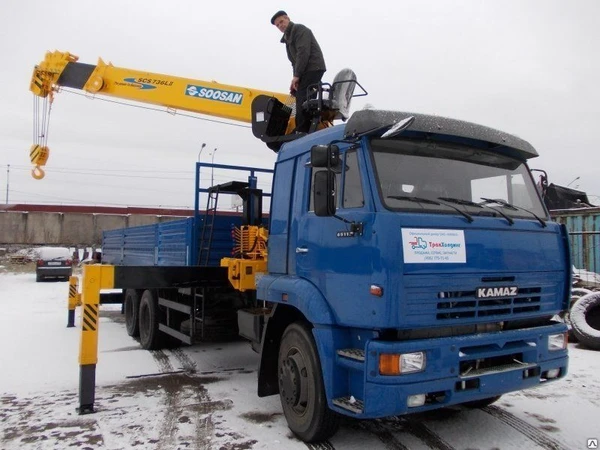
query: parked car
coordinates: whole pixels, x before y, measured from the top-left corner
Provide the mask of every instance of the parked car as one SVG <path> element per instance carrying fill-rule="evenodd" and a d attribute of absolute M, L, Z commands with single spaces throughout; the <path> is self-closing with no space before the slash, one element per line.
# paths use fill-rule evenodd
<path fill-rule="evenodd" d="M 38 256 L 36 264 L 36 282 L 40 282 L 47 278 L 61 278 L 67 281 L 72 274 L 72 256 L 70 250 L 65 247 L 41 247 L 36 250 Z"/>

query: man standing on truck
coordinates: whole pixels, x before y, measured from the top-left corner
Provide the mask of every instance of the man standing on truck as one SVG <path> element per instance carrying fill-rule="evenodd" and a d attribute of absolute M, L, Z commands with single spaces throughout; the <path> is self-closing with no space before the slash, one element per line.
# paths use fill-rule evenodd
<path fill-rule="evenodd" d="M 290 86 L 290 93 L 296 97 L 296 132 L 309 132 L 311 118 L 303 111 L 302 106 L 307 99 L 314 97 L 314 93 L 307 95 L 307 88 L 312 85 L 320 83 L 323 75 L 326 70 L 323 54 L 319 45 L 311 30 L 304 25 L 293 23 L 285 11 L 281 10 L 272 15 L 271 22 L 284 34 L 280 41 L 285 44 L 288 57 L 293 67 L 293 76 Z"/>

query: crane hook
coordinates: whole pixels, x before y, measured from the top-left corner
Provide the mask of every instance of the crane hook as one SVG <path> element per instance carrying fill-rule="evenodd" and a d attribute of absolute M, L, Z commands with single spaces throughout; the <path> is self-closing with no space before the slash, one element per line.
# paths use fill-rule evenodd
<path fill-rule="evenodd" d="M 36 165 L 32 170 L 31 174 L 34 179 L 39 180 L 45 177 L 45 171 L 38 165 Z"/>

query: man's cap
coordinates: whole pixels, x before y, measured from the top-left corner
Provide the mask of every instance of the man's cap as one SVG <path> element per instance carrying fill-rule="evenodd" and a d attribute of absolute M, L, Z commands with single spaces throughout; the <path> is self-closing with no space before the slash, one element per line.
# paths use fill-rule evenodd
<path fill-rule="evenodd" d="M 286 15 L 288 14 L 284 11 L 282 10 L 278 10 L 272 17 L 271 20 L 271 24 L 274 25 L 276 19 L 281 16 Z"/>

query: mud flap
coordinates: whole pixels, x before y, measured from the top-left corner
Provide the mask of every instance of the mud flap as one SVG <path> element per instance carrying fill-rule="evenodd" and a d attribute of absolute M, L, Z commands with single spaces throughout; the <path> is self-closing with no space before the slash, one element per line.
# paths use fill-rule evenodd
<path fill-rule="evenodd" d="M 280 341 L 288 321 L 283 318 L 284 320 L 275 319 L 275 315 L 279 305 L 275 305 L 263 328 L 261 351 L 260 352 L 260 360 L 258 372 L 258 396 L 262 397 L 279 394 L 279 388 L 277 374 L 279 347 Z"/>

